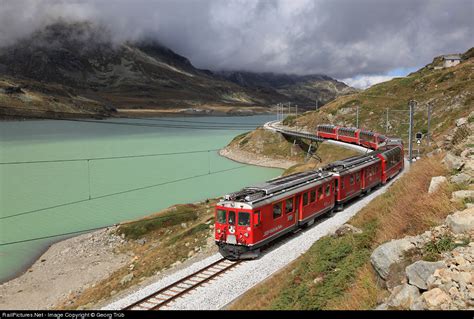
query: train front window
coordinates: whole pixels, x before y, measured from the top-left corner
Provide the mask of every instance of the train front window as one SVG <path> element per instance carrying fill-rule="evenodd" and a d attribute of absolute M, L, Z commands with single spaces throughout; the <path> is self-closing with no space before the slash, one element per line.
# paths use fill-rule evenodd
<path fill-rule="evenodd" d="M 293 210 L 293 198 L 289 198 L 291 199 L 287 199 L 285 203 L 285 212 L 288 213 L 292 212 Z"/>
<path fill-rule="evenodd" d="M 275 219 L 281 216 L 282 214 L 282 203 L 284 202 L 280 202 L 278 203 L 273 205 L 273 218 Z"/>
<path fill-rule="evenodd" d="M 229 215 L 228 220 L 229 225 L 235 225 L 236 219 L 236 213 L 233 211 L 229 211 Z"/>
<path fill-rule="evenodd" d="M 239 212 L 238 217 L 238 225 L 241 226 L 250 226 L 250 214 L 246 212 Z"/>
<path fill-rule="evenodd" d="M 226 222 L 226 211 L 224 210 L 218 210 L 217 213 L 217 222 L 221 224 L 225 224 Z"/>

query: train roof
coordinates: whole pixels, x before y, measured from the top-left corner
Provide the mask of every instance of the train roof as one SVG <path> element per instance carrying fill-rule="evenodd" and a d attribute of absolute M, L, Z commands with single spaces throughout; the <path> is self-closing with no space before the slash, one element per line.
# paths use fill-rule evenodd
<path fill-rule="evenodd" d="M 376 156 L 382 151 L 373 151 L 364 155 L 354 156 L 346 159 L 334 162 L 324 167 L 323 170 L 328 171 L 326 172 L 343 173 L 347 172 L 349 173 L 370 165 L 381 160 Z"/>
<path fill-rule="evenodd" d="M 278 197 L 283 197 L 288 196 L 299 191 L 303 188 L 314 186 L 321 182 L 325 181 L 333 175 L 330 172 L 321 170 L 313 170 L 311 171 L 303 172 L 273 179 L 266 182 L 249 187 L 246 187 L 239 191 L 225 195 L 223 202 L 236 202 L 249 205 L 249 207 L 265 204 L 267 199 L 278 200 Z"/>

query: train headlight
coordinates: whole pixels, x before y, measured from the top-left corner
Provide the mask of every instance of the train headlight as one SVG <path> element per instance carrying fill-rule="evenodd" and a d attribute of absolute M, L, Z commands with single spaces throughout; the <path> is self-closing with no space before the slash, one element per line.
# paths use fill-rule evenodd
<path fill-rule="evenodd" d="M 219 229 L 217 229 L 217 233 L 220 234 L 221 232 L 221 230 Z"/>
<path fill-rule="evenodd" d="M 250 235 L 248 233 L 244 233 L 244 236 L 247 237 Z"/>

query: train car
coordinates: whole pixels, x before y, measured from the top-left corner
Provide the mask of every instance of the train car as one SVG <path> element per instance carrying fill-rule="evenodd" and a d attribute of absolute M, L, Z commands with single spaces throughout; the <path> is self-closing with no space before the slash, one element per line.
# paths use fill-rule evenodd
<path fill-rule="evenodd" d="M 399 173 L 404 167 L 404 158 L 403 147 L 399 145 L 396 146 L 381 152 L 377 155 L 382 161 L 381 165 L 382 171 L 382 183 L 385 184 L 389 180 Z"/>
<path fill-rule="evenodd" d="M 316 135 L 321 138 L 335 139 L 336 141 L 338 138 L 338 133 L 337 135 L 338 127 L 338 126 L 331 125 L 327 124 L 317 125 L 317 130 Z"/>
<path fill-rule="evenodd" d="M 382 181 L 381 159 L 377 155 L 375 151 L 366 155 L 353 157 L 330 164 L 323 169 L 332 172 L 336 180 L 336 210 L 341 211 L 345 203 L 368 192 L 373 188 L 379 185 Z"/>
<path fill-rule="evenodd" d="M 350 127 L 338 127 L 337 130 L 337 139 L 340 141 L 355 144 L 359 144 L 359 136 L 360 130 L 356 128 Z"/>
<path fill-rule="evenodd" d="M 278 238 L 305 225 L 312 224 L 317 216 L 329 212 L 334 208 L 335 200 L 335 182 L 331 173 L 322 171 L 308 171 L 274 179 L 260 185 L 245 188 L 238 192 L 226 195 L 216 206 L 215 216 L 216 220 L 215 233 L 215 240 L 221 254 L 228 259 L 245 259 L 258 257 L 261 247 Z"/>
<path fill-rule="evenodd" d="M 359 133 L 359 145 L 376 150 L 379 148 L 379 144 L 381 144 L 384 140 L 385 142 L 385 136 L 379 134 L 374 132 L 361 130 Z"/>

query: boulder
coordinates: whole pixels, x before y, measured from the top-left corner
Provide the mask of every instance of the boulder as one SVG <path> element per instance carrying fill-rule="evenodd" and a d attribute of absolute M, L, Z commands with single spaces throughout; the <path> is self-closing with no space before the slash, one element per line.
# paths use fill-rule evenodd
<path fill-rule="evenodd" d="M 451 228 L 452 232 L 457 234 L 462 233 L 468 232 L 474 229 L 474 208 L 469 208 L 462 211 L 456 212 L 446 217 L 446 224 Z"/>
<path fill-rule="evenodd" d="M 388 299 L 386 303 L 390 308 L 403 309 L 410 309 L 413 303 L 420 295 L 419 289 L 414 286 L 408 284 L 404 284 L 398 286 L 393 289 L 392 293 Z"/>
<path fill-rule="evenodd" d="M 444 176 L 435 176 L 437 177 L 432 177 L 429 187 L 428 192 L 430 194 L 436 191 L 440 186 L 442 184 L 446 182 L 447 182 L 447 178 Z"/>
<path fill-rule="evenodd" d="M 343 236 L 349 233 L 353 233 L 358 234 L 362 233 L 362 230 L 349 224 L 345 224 L 341 226 L 335 231 L 335 237 L 338 237 Z"/>
<path fill-rule="evenodd" d="M 410 307 L 410 310 L 426 310 L 427 307 L 424 301 L 424 299 L 421 295 L 413 301 Z"/>
<path fill-rule="evenodd" d="M 429 309 L 441 309 L 442 306 L 450 303 L 451 302 L 451 298 L 444 291 L 439 288 L 435 288 L 425 292 L 422 294 L 423 300 Z"/>
<path fill-rule="evenodd" d="M 455 170 L 461 170 L 465 163 L 461 158 L 456 156 L 451 153 L 447 153 L 443 161 L 445 165 L 450 171 Z"/>
<path fill-rule="evenodd" d="M 468 119 L 466 118 L 460 118 L 456 120 L 456 126 L 459 127 L 467 124 L 468 123 Z"/>
<path fill-rule="evenodd" d="M 465 173 L 461 173 L 451 177 L 450 180 L 452 183 L 460 185 L 465 184 L 470 184 L 471 180 L 471 176 Z"/>
<path fill-rule="evenodd" d="M 125 275 L 120 281 L 121 286 L 126 284 L 132 280 L 134 276 L 133 273 L 132 273 Z"/>
<path fill-rule="evenodd" d="M 427 282 L 429 277 L 434 273 L 436 269 L 443 268 L 446 266 L 444 262 L 431 262 L 420 260 L 410 265 L 405 269 L 409 283 L 421 289 L 426 290 L 428 289 L 428 284 Z"/>
<path fill-rule="evenodd" d="M 392 240 L 379 246 L 372 252 L 371 257 L 371 262 L 378 275 L 385 280 L 387 279 L 390 271 L 390 268 L 393 264 L 400 263 L 403 259 L 404 254 L 410 250 L 414 249 L 415 245 L 407 238 L 402 238 L 404 239 Z"/>
<path fill-rule="evenodd" d="M 474 190 L 459 190 L 461 191 L 456 191 L 452 193 L 452 200 L 455 201 L 461 200 L 473 201 L 474 199 Z"/>

